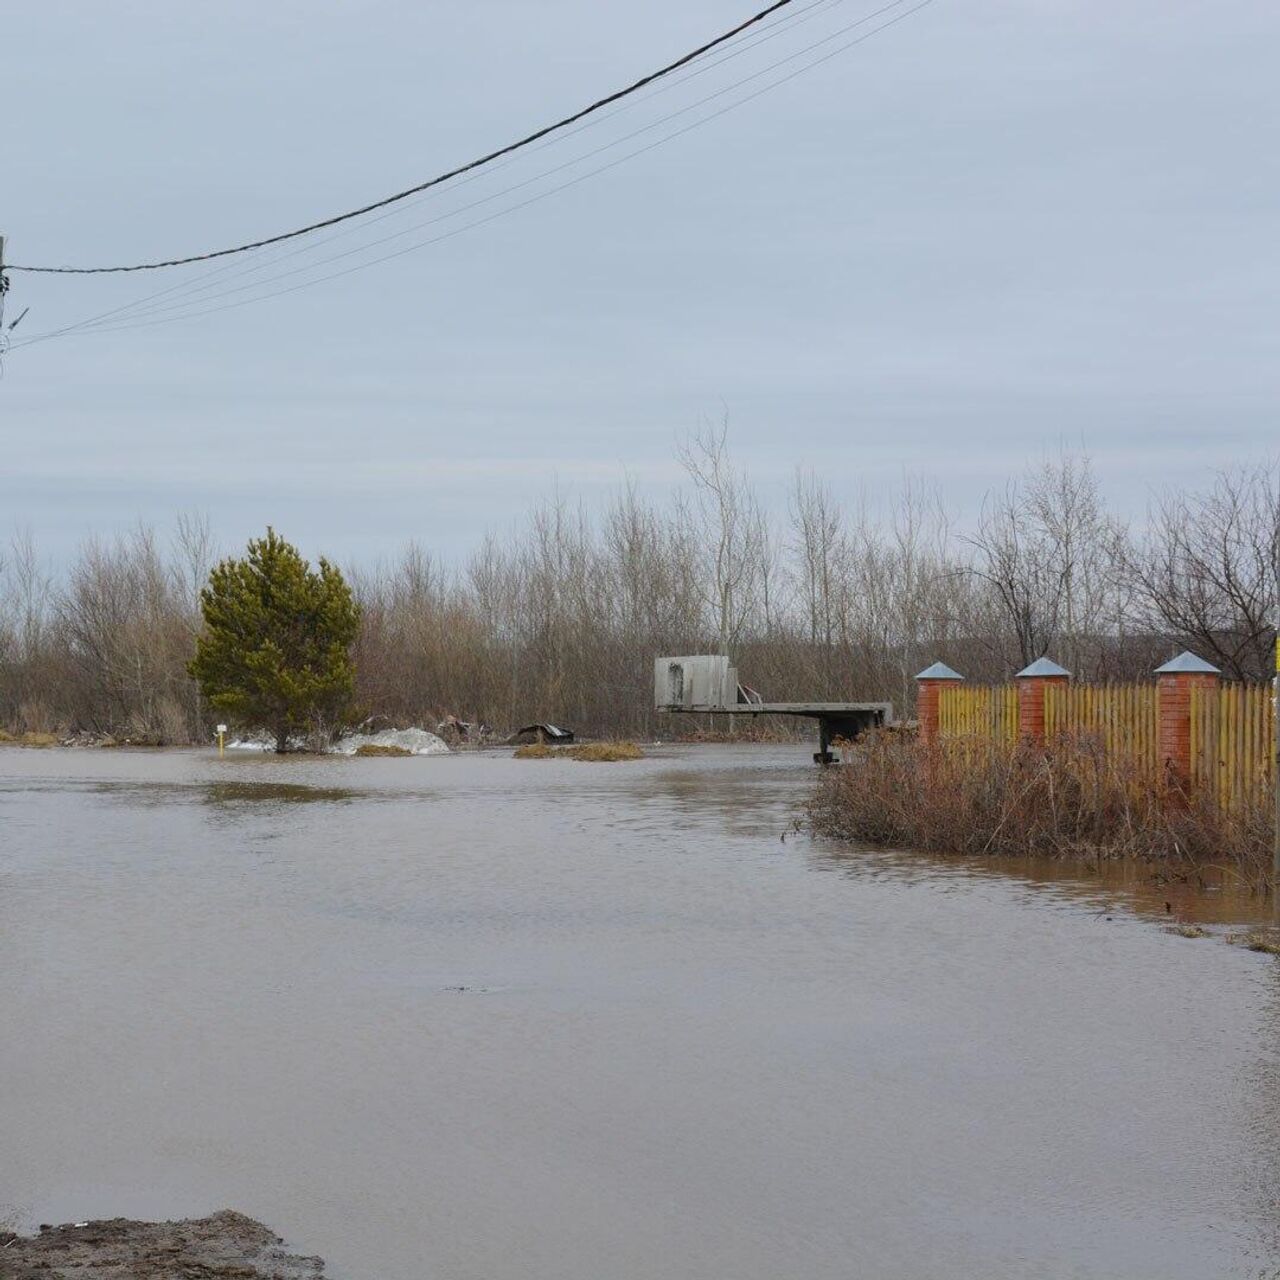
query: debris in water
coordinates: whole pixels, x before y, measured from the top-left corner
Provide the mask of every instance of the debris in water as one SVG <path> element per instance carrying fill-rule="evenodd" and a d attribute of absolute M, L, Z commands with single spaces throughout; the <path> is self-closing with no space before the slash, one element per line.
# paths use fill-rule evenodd
<path fill-rule="evenodd" d="M 568 744 L 574 742 L 575 736 L 574 731 L 546 722 L 539 722 L 521 728 L 507 738 L 506 743 L 516 745 L 547 743 Z"/>

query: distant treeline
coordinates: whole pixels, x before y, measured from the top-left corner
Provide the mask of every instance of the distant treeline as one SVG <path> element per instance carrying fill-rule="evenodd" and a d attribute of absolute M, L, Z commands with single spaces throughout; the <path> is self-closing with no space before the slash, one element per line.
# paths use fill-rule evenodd
<path fill-rule="evenodd" d="M 772 698 L 888 699 L 909 715 L 915 671 L 940 658 L 975 680 L 1001 680 L 1045 652 L 1087 680 L 1142 678 L 1176 649 L 1191 647 L 1235 678 L 1263 680 L 1272 674 L 1280 524 L 1280 466 L 1266 464 L 1209 477 L 1205 489 L 1156 497 L 1139 530 L 1109 512 L 1087 459 L 1068 454 L 1043 463 L 988 497 L 975 523 L 957 526 L 935 488 L 909 481 L 883 506 L 839 504 L 820 476 L 796 473 L 787 511 L 771 517 L 728 452 L 723 431 L 704 431 L 680 450 L 689 483 L 658 505 L 627 488 L 595 519 L 559 501 L 546 502 L 510 539 L 487 538 L 464 566 L 452 570 L 415 544 L 393 564 L 347 570 L 364 615 L 356 652 L 360 703 L 368 713 L 431 726 L 448 712 L 502 729 L 546 718 L 588 733 L 669 733 L 652 711 L 651 659 L 661 653 L 730 652 L 746 681 Z M 169 742 L 201 740 L 210 727 L 186 668 L 199 624 L 198 593 L 220 549 L 206 522 L 185 518 L 168 541 L 145 529 L 109 542 L 89 542 L 66 572 L 50 577 L 29 537 L 15 536 L 0 566 L 0 723 L 11 732 L 94 732 Z"/>

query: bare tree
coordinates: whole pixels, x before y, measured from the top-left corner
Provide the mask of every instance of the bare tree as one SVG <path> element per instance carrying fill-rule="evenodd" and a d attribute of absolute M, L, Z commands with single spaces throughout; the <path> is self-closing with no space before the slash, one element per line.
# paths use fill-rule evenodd
<path fill-rule="evenodd" d="M 1089 458 L 1065 453 L 1035 468 L 1023 482 L 1014 482 L 985 502 L 976 533 L 968 541 L 974 553 L 974 570 L 989 584 L 1015 640 L 1019 659 L 1024 665 L 1051 651 L 1079 676 L 1103 674 L 1109 645 L 1127 616 L 1124 599 L 1126 531 L 1106 510 Z"/>
<path fill-rule="evenodd" d="M 848 549 L 844 535 L 842 514 L 829 489 L 814 472 L 796 469 L 790 501 L 791 540 L 789 549 L 793 558 L 793 575 L 797 584 L 797 593 L 803 612 L 808 645 L 817 658 L 814 672 L 830 687 L 837 658 L 835 644 L 841 613 L 847 606 L 847 593 L 843 591 L 843 571 Z"/>
<path fill-rule="evenodd" d="M 705 589 L 715 620 L 720 653 L 729 653 L 742 637 L 760 584 L 765 545 L 765 522 L 758 502 L 744 473 L 733 464 L 727 448 L 727 416 L 718 429 L 705 427 L 679 446 L 679 458 L 694 485 L 695 497 L 693 508 L 702 542 Z"/>
<path fill-rule="evenodd" d="M 1054 610 L 1058 633 L 1051 639 L 1062 662 L 1077 675 L 1088 679 L 1106 673 L 1108 647 L 1103 638 L 1119 635 L 1127 615 L 1123 572 L 1126 530 L 1106 509 L 1089 456 L 1065 453 L 1045 462 L 1029 477 L 1025 497 L 1028 514 L 1047 552 L 1059 590 Z"/>
<path fill-rule="evenodd" d="M 1169 492 L 1155 502 L 1146 536 L 1128 559 L 1130 574 L 1147 626 L 1170 633 L 1177 645 L 1192 647 L 1236 679 L 1264 680 L 1273 674 L 1277 588 L 1277 561 L 1280 556 L 1280 466 L 1274 463 L 1218 473 L 1210 489 L 1197 493 Z"/>
<path fill-rule="evenodd" d="M 4 567 L 3 578 L 6 620 L 1 630 L 5 633 L 7 678 L 3 695 L 7 704 L 5 718 L 17 727 L 26 730 L 44 731 L 52 727 L 57 712 L 50 700 L 53 682 L 50 624 L 49 614 L 53 593 L 52 580 L 42 565 L 30 530 L 24 529 L 14 533 Z"/>

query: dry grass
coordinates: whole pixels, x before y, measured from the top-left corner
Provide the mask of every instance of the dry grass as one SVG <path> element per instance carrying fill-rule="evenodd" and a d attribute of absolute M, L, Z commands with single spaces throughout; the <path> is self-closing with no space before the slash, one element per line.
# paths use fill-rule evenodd
<path fill-rule="evenodd" d="M 745 717 L 739 717 L 739 723 L 732 728 L 674 727 L 669 736 L 672 741 L 698 744 L 789 743 L 807 739 L 810 731 L 804 723 L 795 725 L 779 724 L 776 717 L 751 718 L 744 723 Z"/>
<path fill-rule="evenodd" d="M 1109 756 L 1095 737 L 1064 737 L 1044 746 L 956 740 L 930 746 L 901 735 L 871 734 L 845 749 L 843 766 L 827 771 L 809 807 L 816 831 L 876 845 L 949 853 L 1063 857 L 1089 860 L 1129 858 L 1199 866 L 1228 865 L 1253 886 L 1264 887 L 1270 876 L 1272 825 L 1270 806 L 1224 814 L 1210 801 L 1191 798 L 1127 761 Z"/>
<path fill-rule="evenodd" d="M 14 736 L 2 728 L 0 728 L 0 744 L 11 743 L 15 741 Z"/>
<path fill-rule="evenodd" d="M 1248 950 L 1276 956 L 1280 956 L 1280 936 L 1258 931 L 1231 935 L 1226 939 L 1229 943 L 1243 947 Z"/>
<path fill-rule="evenodd" d="M 1176 936 L 1191 939 L 1197 939 L 1209 936 L 1209 931 L 1198 925 L 1185 923 L 1169 926 L 1166 931 Z"/>
<path fill-rule="evenodd" d="M 644 754 L 641 748 L 633 742 L 621 740 L 610 740 L 600 742 L 571 746 L 565 749 L 565 754 L 576 760 L 592 762 L 614 762 L 641 759 Z"/>
<path fill-rule="evenodd" d="M 552 747 L 544 743 L 533 743 L 520 746 L 514 753 L 514 759 L 537 759 L 566 758 L 590 762 L 614 762 L 641 759 L 644 753 L 638 745 L 629 741 L 612 740 L 564 747 Z"/>
<path fill-rule="evenodd" d="M 18 740 L 21 746 L 35 748 L 46 748 L 56 746 L 59 740 L 56 734 L 37 732 L 25 732 Z"/>
<path fill-rule="evenodd" d="M 354 755 L 361 758 L 378 757 L 411 757 L 413 752 L 403 747 L 396 745 L 384 745 L 369 743 L 365 743 L 356 748 Z"/>

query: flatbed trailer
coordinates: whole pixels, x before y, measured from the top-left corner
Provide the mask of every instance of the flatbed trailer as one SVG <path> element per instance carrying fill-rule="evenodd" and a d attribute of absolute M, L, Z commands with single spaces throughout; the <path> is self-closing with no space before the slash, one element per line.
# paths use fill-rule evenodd
<path fill-rule="evenodd" d="M 819 747 L 813 758 L 817 764 L 830 764 L 835 758 L 829 747 L 836 738 L 853 739 L 870 729 L 893 724 L 893 708 L 891 702 L 835 702 L 803 701 L 765 702 L 756 691 L 738 683 L 736 668 L 721 654 L 658 658 L 655 662 L 655 709 L 672 714 L 704 714 L 746 716 L 775 715 L 807 718 L 817 720 Z"/>

